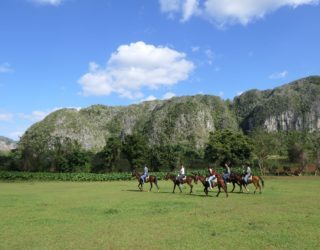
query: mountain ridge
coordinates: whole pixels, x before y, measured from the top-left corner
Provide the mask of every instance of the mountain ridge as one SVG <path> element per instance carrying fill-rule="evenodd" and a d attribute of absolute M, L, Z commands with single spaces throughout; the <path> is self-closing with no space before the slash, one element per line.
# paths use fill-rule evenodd
<path fill-rule="evenodd" d="M 179 144 L 200 149 L 204 146 L 208 139 L 209 133 L 220 129 L 242 130 L 246 132 L 259 128 L 269 131 L 292 130 L 320 130 L 320 76 L 309 76 L 269 90 L 249 90 L 231 100 L 224 100 L 217 96 L 205 95 L 199 95 L 175 97 L 168 100 L 155 100 L 127 106 L 117 106 L 93 105 L 80 110 L 72 109 L 63 109 L 53 112 L 43 120 L 31 126 L 21 138 L 22 143 L 28 143 L 35 140 L 43 147 L 49 147 L 54 137 L 67 138 L 77 141 L 86 149 L 96 151 L 100 150 L 105 144 L 107 137 L 116 136 L 122 137 L 128 134 L 139 133 L 145 136 L 150 145 L 163 144 Z"/>

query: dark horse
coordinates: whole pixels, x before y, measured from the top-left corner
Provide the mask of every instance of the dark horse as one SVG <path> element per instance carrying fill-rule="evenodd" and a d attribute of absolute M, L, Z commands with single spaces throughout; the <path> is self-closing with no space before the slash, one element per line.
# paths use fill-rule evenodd
<path fill-rule="evenodd" d="M 157 183 L 158 183 L 157 177 L 154 175 L 150 175 L 146 178 L 145 182 L 147 183 L 148 181 L 150 184 L 150 190 L 149 190 L 150 192 L 153 186 L 153 182 L 155 184 L 158 190 L 159 193 L 159 188 Z M 140 190 L 141 191 L 143 191 L 143 185 L 144 183 L 141 177 L 142 175 L 135 170 L 133 170 L 132 175 L 133 176 L 135 176 L 138 181 L 139 182 L 138 187 Z"/>
<path fill-rule="evenodd" d="M 247 185 L 252 183 L 255 187 L 254 194 L 256 193 L 257 189 L 259 189 L 259 193 L 261 193 L 261 189 L 260 180 L 263 188 L 264 186 L 264 181 L 261 176 L 250 176 L 248 179 L 248 183 L 245 183 L 244 179 L 242 178 L 245 177 L 241 174 L 231 173 L 229 179 L 228 177 L 227 182 L 231 182 L 233 184 L 233 188 L 231 192 L 233 192 L 233 191 L 235 187 L 235 183 L 239 185 L 240 187 L 240 192 L 244 192 L 243 191 L 242 187 L 244 187 L 247 193 L 249 190 L 247 189 Z"/>
<path fill-rule="evenodd" d="M 195 176 L 186 176 L 182 181 L 178 180 L 177 181 L 177 176 L 169 173 L 167 173 L 166 177 L 165 175 L 165 180 L 169 180 L 169 179 L 173 181 L 174 185 L 173 192 L 174 194 L 176 186 L 178 185 L 181 194 L 182 190 L 180 185 L 186 183 L 190 186 L 190 195 L 192 192 L 193 186 L 192 183 L 193 180 L 195 184 L 197 184 L 197 180 L 196 180 Z"/>
<path fill-rule="evenodd" d="M 229 177 L 225 180 L 227 181 L 225 182 L 232 183 L 233 187 L 234 188 L 230 191 L 233 192 L 235 188 L 235 184 L 237 184 L 240 188 L 240 192 L 242 192 L 242 176 L 238 174 L 234 173 L 230 173 Z"/>
<path fill-rule="evenodd" d="M 215 178 L 212 183 L 213 183 L 213 189 L 216 186 L 218 186 L 218 192 L 216 196 L 217 198 L 221 192 L 221 189 L 223 189 L 226 195 L 226 197 L 228 197 L 227 186 L 224 181 L 224 180 L 221 175 L 217 174 L 216 176 L 216 180 Z M 209 190 L 209 183 L 206 176 L 202 176 L 198 173 L 196 176 L 197 179 L 201 181 L 204 187 L 204 191 L 207 196 L 208 194 Z"/>

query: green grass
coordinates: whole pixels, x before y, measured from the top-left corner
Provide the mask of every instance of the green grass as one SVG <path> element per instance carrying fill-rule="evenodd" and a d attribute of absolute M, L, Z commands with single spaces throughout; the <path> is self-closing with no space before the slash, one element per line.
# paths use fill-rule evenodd
<path fill-rule="evenodd" d="M 261 195 L 232 193 L 227 199 L 222 192 L 219 198 L 215 197 L 216 190 L 212 191 L 209 197 L 204 197 L 200 183 L 196 186 L 194 195 L 188 195 L 188 188 L 181 194 L 172 194 L 172 182 L 160 181 L 160 192 L 137 192 L 137 181 L 99 182 L 28 182 L 0 183 L 0 249 L 236 249 L 320 249 L 320 177 L 271 177 L 265 180 L 266 187 Z"/>

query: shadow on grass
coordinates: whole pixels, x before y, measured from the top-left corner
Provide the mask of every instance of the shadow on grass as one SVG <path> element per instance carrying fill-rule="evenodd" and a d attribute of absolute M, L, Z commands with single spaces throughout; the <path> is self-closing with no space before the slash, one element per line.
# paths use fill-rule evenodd
<path fill-rule="evenodd" d="M 142 191 L 137 189 L 133 190 L 134 189 L 130 189 L 128 190 L 120 190 L 122 191 L 135 192 L 144 192 Z"/>

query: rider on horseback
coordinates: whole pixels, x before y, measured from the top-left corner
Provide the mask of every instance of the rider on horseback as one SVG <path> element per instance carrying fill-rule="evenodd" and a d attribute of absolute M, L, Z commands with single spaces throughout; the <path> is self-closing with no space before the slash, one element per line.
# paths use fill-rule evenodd
<path fill-rule="evenodd" d="M 208 177 L 209 189 L 212 189 L 213 188 L 211 182 L 213 180 L 216 178 L 216 173 L 214 169 L 212 169 L 209 165 L 208 170 Z"/>
<path fill-rule="evenodd" d="M 144 167 L 144 174 L 140 177 L 143 183 L 144 183 L 146 179 L 148 176 L 148 169 L 146 164 Z"/>
<path fill-rule="evenodd" d="M 248 184 L 248 179 L 251 175 L 251 169 L 249 165 L 248 163 L 245 171 L 244 182 L 246 184 Z"/>
<path fill-rule="evenodd" d="M 183 184 L 183 179 L 185 176 L 185 170 L 183 165 L 182 164 L 178 175 L 176 179 L 177 180 L 182 184 Z"/>
<path fill-rule="evenodd" d="M 231 171 L 229 166 L 227 161 L 224 165 L 225 169 L 223 176 L 224 182 L 227 183 L 227 180 L 230 176 Z"/>

